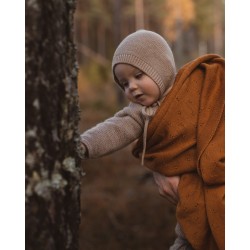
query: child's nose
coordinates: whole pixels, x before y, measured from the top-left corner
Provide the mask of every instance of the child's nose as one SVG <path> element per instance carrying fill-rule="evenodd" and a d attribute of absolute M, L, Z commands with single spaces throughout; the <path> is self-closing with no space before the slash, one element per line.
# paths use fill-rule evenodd
<path fill-rule="evenodd" d="M 136 89 L 137 89 L 137 85 L 135 81 L 130 81 L 129 84 L 129 90 L 132 91 Z"/>

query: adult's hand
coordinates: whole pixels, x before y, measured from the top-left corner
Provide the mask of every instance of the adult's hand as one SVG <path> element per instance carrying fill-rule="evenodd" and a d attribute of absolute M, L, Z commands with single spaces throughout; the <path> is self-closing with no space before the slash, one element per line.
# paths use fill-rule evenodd
<path fill-rule="evenodd" d="M 179 199 L 178 192 L 178 187 L 180 179 L 180 177 L 179 176 L 167 177 L 156 172 L 153 172 L 154 179 L 158 187 L 160 195 L 161 195 L 167 199 L 167 200 L 176 205 L 177 205 Z"/>

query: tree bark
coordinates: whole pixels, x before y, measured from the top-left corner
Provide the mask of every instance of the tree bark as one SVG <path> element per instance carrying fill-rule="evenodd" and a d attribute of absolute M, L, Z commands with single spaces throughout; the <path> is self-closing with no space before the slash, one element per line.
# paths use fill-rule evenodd
<path fill-rule="evenodd" d="M 68 249 L 73 250 L 78 249 L 78 230 L 80 222 L 80 161 L 75 151 L 75 142 L 78 137 L 79 105 L 78 103 L 76 51 L 73 42 L 73 15 L 75 8 L 75 0 L 26 0 L 25 4 L 26 38 L 26 85 L 25 90 L 26 100 L 25 107 L 26 117 L 25 121 L 26 151 L 25 165 L 26 169 L 25 194 L 26 227 L 25 236 L 27 250 L 61 250 Z"/>

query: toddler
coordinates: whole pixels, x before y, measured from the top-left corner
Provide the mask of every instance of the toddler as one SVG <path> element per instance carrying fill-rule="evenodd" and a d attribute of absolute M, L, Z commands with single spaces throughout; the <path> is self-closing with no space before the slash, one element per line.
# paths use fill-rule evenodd
<path fill-rule="evenodd" d="M 80 152 L 82 158 L 95 158 L 100 157 L 118 150 L 128 145 L 132 142 L 139 138 L 144 131 L 144 155 L 146 147 L 146 135 L 148 123 L 150 119 L 155 113 L 160 104 L 171 88 L 175 79 L 176 69 L 173 54 L 167 42 L 158 34 L 151 31 L 140 30 L 126 37 L 117 48 L 114 54 L 112 64 L 112 68 L 115 81 L 124 91 L 125 95 L 131 102 L 130 104 L 111 118 L 91 129 L 81 135 L 81 142 L 85 147 Z"/>

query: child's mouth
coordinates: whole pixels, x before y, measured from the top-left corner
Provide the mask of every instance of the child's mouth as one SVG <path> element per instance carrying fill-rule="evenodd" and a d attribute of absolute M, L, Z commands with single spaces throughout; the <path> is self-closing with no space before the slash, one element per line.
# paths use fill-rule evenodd
<path fill-rule="evenodd" d="M 143 95 L 144 94 L 138 94 L 134 96 L 136 100 L 137 99 L 140 99 Z"/>

